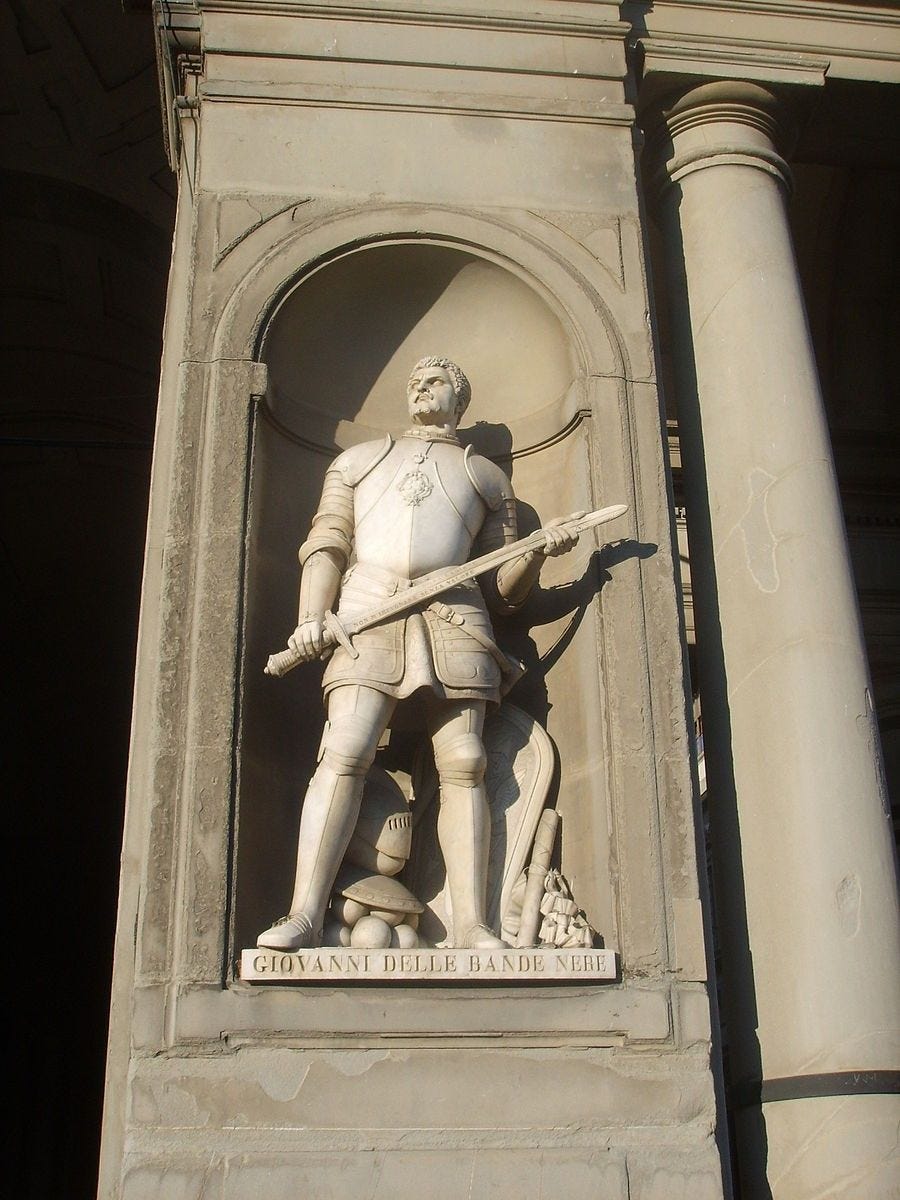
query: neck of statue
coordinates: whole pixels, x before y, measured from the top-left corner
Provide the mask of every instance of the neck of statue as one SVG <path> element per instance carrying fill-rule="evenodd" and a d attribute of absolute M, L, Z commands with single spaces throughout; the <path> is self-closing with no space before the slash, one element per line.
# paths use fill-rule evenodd
<path fill-rule="evenodd" d="M 405 430 L 403 436 L 429 441 L 444 441 L 459 444 L 455 425 L 416 425 Z"/>

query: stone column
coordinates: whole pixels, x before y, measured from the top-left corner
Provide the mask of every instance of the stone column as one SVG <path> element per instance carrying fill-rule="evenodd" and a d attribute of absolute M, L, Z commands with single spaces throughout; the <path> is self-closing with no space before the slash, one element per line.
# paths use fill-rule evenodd
<path fill-rule="evenodd" d="M 788 168 L 778 152 L 785 131 L 777 98 L 757 85 L 723 82 L 696 87 L 663 112 L 647 144 L 661 206 L 677 366 L 677 397 L 685 473 L 716 878 L 716 897 L 726 995 L 726 1033 L 740 1168 L 747 1196 L 803 1200 L 814 1197 L 888 1197 L 896 1181 L 890 1164 L 899 1107 L 886 1072 L 897 1065 L 896 1031 L 900 968 L 894 857 L 867 666 L 827 427 L 787 222 Z"/>

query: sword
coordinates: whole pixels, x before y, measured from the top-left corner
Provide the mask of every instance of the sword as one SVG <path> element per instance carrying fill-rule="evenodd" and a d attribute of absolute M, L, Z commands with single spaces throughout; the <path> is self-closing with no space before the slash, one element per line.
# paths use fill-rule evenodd
<path fill-rule="evenodd" d="M 527 552 L 541 549 L 548 544 L 543 528 L 525 537 L 459 565 L 441 569 L 422 576 L 410 586 L 359 616 L 342 622 L 330 611 L 325 614 L 324 649 L 340 644 L 354 656 L 358 656 L 350 641 L 354 635 L 436 597 L 462 583 L 486 573 Z M 627 511 L 627 505 L 618 504 L 588 513 L 577 513 L 553 527 L 578 535 L 621 516 Z M 306 659 L 299 651 L 290 648 L 270 655 L 264 670 L 267 675 L 281 677 Z"/>

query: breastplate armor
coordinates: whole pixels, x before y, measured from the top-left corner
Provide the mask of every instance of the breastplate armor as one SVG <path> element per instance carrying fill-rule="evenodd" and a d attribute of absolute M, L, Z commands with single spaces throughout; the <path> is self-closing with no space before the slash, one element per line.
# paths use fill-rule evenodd
<path fill-rule="evenodd" d="M 409 580 L 443 567 L 462 564 L 469 558 L 474 541 L 484 521 L 487 509 L 467 474 L 462 447 L 452 443 L 403 436 L 354 490 L 355 553 L 358 562 L 376 565 Z"/>

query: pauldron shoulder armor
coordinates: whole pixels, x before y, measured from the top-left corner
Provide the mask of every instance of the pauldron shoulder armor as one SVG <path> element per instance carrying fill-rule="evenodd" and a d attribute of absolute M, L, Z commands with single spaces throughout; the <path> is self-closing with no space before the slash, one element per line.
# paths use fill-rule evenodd
<path fill-rule="evenodd" d="M 351 553 L 354 533 L 353 506 L 353 488 L 387 455 L 393 443 L 389 434 L 383 440 L 366 442 L 345 451 L 331 464 L 326 473 L 322 496 L 308 537 L 299 550 L 299 560 L 304 566 L 309 558 L 318 551 L 330 552 L 341 571 L 345 569 Z"/>
<path fill-rule="evenodd" d="M 470 446 L 466 448 L 464 460 L 466 472 L 471 482 L 481 498 L 491 511 L 496 511 L 506 501 L 515 499 L 511 483 L 504 471 L 489 460 L 477 454 Z"/>
<path fill-rule="evenodd" d="M 329 471 L 339 472 L 345 484 L 352 488 L 359 484 L 389 452 L 393 444 L 393 438 L 388 434 L 382 440 L 365 442 L 350 448 L 339 455 L 330 466 Z"/>

